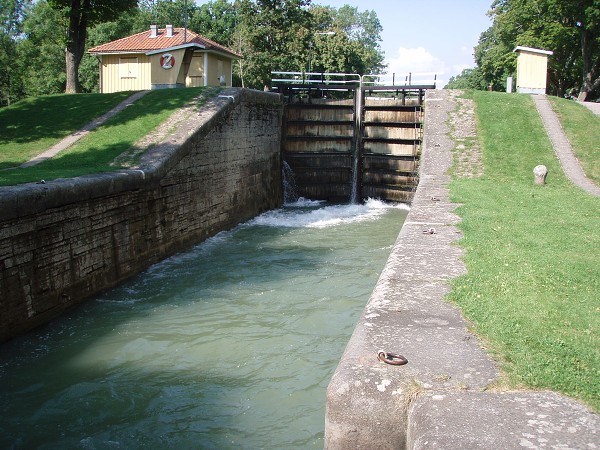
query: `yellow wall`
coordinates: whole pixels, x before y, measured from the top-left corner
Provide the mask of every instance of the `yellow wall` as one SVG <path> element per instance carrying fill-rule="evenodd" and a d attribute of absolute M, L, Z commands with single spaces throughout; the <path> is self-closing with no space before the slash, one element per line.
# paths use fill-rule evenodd
<path fill-rule="evenodd" d="M 123 54 L 119 55 L 102 55 L 100 68 L 101 72 L 101 92 L 108 93 L 131 90 L 131 91 L 146 90 L 150 89 L 151 84 L 150 75 L 150 58 L 143 54 Z M 137 67 L 137 72 L 134 68 Z"/>
<path fill-rule="evenodd" d="M 188 74 L 186 80 L 186 87 L 199 87 L 204 85 L 204 52 L 194 52 L 191 60 L 189 69 Z"/>
<path fill-rule="evenodd" d="M 188 64 L 184 64 L 185 48 L 151 55 L 137 54 L 101 55 L 101 92 L 108 93 L 130 90 L 134 91 L 165 87 L 185 86 L 190 87 L 204 86 L 206 81 L 208 86 L 220 86 L 219 76 L 224 75 L 226 86 L 232 86 L 232 60 L 220 55 L 198 51 L 194 51 L 189 64 L 188 74 L 184 74 Z M 166 53 L 170 53 L 176 61 L 171 69 L 164 69 L 160 63 L 161 57 Z"/>
<path fill-rule="evenodd" d="M 231 73 L 231 68 L 232 60 L 231 60 L 220 55 L 210 53 L 208 56 L 208 86 L 219 86 L 219 78 L 222 74 L 225 78 L 226 86 L 232 86 Z"/>
<path fill-rule="evenodd" d="M 151 72 L 151 83 L 152 87 L 158 87 L 175 86 L 178 80 L 184 57 L 185 49 L 180 49 L 171 51 L 154 54 L 150 56 Z M 164 69 L 160 63 L 161 58 L 164 54 L 168 53 L 172 55 L 175 61 L 174 65 L 169 69 Z"/>
<path fill-rule="evenodd" d="M 547 62 L 548 56 L 544 54 L 538 54 L 525 51 L 520 51 L 517 60 L 517 87 L 529 89 L 544 90 L 545 92 L 547 81 Z"/>

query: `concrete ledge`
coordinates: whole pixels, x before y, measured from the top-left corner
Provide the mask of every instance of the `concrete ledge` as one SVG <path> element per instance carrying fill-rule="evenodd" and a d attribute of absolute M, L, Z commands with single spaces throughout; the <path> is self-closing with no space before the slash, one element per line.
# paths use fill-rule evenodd
<path fill-rule="evenodd" d="M 277 94 L 240 88 L 229 88 L 207 101 L 198 112 L 194 113 L 194 120 L 188 121 L 177 128 L 168 139 L 162 142 L 143 154 L 140 160 L 139 168 L 149 180 L 154 181 L 159 180 L 174 167 L 188 154 L 197 141 L 201 140 L 212 130 L 219 125 L 242 100 L 256 104 L 277 106 L 281 108 L 282 102 L 281 96 Z M 193 135 L 194 139 L 190 139 Z"/>
<path fill-rule="evenodd" d="M 411 409 L 408 442 L 407 447 L 415 450 L 430 449 L 479 449 L 556 448 L 589 449 L 598 448 L 600 441 L 600 419 L 576 401 L 552 392 L 515 392 L 493 393 L 464 392 L 427 395 L 417 399 Z"/>

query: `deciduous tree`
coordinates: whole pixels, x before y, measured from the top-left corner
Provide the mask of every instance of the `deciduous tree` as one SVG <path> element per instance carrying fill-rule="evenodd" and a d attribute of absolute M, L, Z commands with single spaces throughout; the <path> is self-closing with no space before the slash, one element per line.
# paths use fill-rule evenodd
<path fill-rule="evenodd" d="M 66 93 L 80 92 L 79 77 L 78 72 L 80 63 L 84 54 L 88 28 L 95 24 L 116 19 L 120 14 L 137 6 L 137 0 L 48 0 L 51 7 L 65 14 L 68 19 L 67 37 L 65 51 L 66 83 Z"/>
<path fill-rule="evenodd" d="M 600 0 L 495 0 L 492 4 L 490 14 L 493 20 L 492 26 L 482 34 L 475 50 L 475 58 L 487 83 L 502 84 L 507 75 L 513 74 L 516 68 L 516 60 L 512 50 L 519 45 L 546 49 L 554 51 L 548 62 L 550 92 L 562 96 L 575 87 L 580 93 L 580 99 L 586 99 L 592 91 L 600 89 Z"/>
<path fill-rule="evenodd" d="M 481 70 L 478 66 L 474 68 L 468 68 L 463 70 L 459 75 L 451 77 L 445 87 L 445 89 L 464 89 L 485 90 L 487 87 L 482 75 Z"/>
<path fill-rule="evenodd" d="M 226 0 L 216 0 L 200 5 L 193 13 L 190 17 L 188 23 L 191 29 L 208 38 L 222 45 L 230 47 L 233 45 L 233 39 L 238 18 L 236 10 L 233 4 Z"/>
<path fill-rule="evenodd" d="M 62 93 L 65 87 L 64 54 L 65 39 L 63 31 L 66 26 L 66 20 L 61 13 L 49 7 L 47 1 L 38 1 L 27 10 L 26 17 L 23 24 L 23 37 L 18 44 L 18 57 L 23 63 L 20 69 L 20 74 L 23 80 L 24 91 L 27 96 L 35 96 Z"/>
<path fill-rule="evenodd" d="M 239 19 L 238 24 L 237 37 L 240 44 L 239 52 L 243 55 L 244 59 L 241 63 L 244 67 L 242 79 L 247 86 L 260 88 L 270 86 L 271 70 L 292 71 L 301 71 L 306 60 L 310 23 L 310 15 L 306 7 L 310 5 L 310 0 L 236 0 L 235 5 Z"/>
<path fill-rule="evenodd" d="M 20 98 L 24 95 L 20 74 L 21 63 L 19 60 L 17 52 L 18 43 L 22 37 L 22 24 L 25 17 L 25 10 L 32 0 L 0 0 L 0 106 L 7 105 Z"/>
<path fill-rule="evenodd" d="M 312 6 L 310 12 L 313 17 L 311 30 L 312 35 L 313 49 L 311 56 L 313 71 L 367 74 L 377 74 L 382 73 L 385 67 L 383 62 L 384 55 L 380 47 L 382 27 L 375 11 L 369 11 L 359 12 L 358 8 L 346 5 L 338 9 L 326 6 Z M 332 31 L 336 34 L 329 36 L 322 36 L 318 33 Z"/>

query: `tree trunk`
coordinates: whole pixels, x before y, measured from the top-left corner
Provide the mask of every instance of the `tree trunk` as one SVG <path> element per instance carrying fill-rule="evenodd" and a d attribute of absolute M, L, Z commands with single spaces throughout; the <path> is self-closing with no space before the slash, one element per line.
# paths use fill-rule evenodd
<path fill-rule="evenodd" d="M 66 73 L 66 86 L 65 93 L 76 93 L 80 92 L 80 88 L 78 76 L 78 67 L 76 55 L 67 47 L 65 51 Z"/>
<path fill-rule="evenodd" d="M 589 95 L 594 88 L 594 71 L 595 69 L 593 60 L 594 56 L 595 36 L 584 26 L 582 26 L 581 33 L 581 43 L 583 66 L 583 81 L 580 93 L 579 92 L 578 100 L 583 102 L 587 100 Z"/>
<path fill-rule="evenodd" d="M 85 48 L 85 43 L 87 31 L 88 15 L 90 7 L 90 0 L 72 0 L 69 22 L 68 39 L 67 46 L 65 50 L 66 74 L 66 93 L 79 93 L 81 90 L 78 75 L 79 66 L 83 56 Z"/>

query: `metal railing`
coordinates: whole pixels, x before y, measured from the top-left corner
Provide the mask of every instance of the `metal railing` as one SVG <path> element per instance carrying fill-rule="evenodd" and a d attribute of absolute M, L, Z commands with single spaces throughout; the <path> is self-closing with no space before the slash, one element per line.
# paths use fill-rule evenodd
<path fill-rule="evenodd" d="M 434 72 L 427 72 L 415 73 L 409 72 L 406 74 L 398 74 L 394 73 L 388 74 L 369 74 L 361 76 L 361 85 L 365 87 L 370 86 L 396 86 L 400 87 L 421 86 L 431 86 L 435 89 L 437 78 L 437 74 Z"/>
<path fill-rule="evenodd" d="M 351 73 L 311 72 L 295 72 L 271 71 L 272 79 L 271 81 L 273 86 L 288 86 L 292 88 L 296 85 L 334 85 L 338 87 L 343 86 L 359 86 L 364 88 L 381 86 L 402 88 L 405 87 L 420 87 L 435 88 L 437 79 L 437 74 L 430 72 L 399 74 L 394 73 L 388 74 L 374 74 L 362 75 Z"/>
<path fill-rule="evenodd" d="M 360 75 L 356 74 L 341 73 L 321 72 L 292 72 L 272 71 L 272 86 L 283 86 L 291 88 L 297 85 L 319 85 L 345 87 L 359 86 L 361 81 Z"/>

